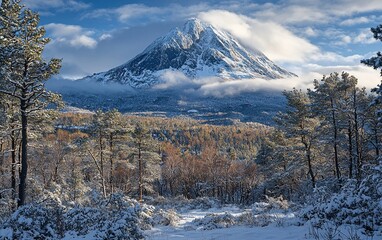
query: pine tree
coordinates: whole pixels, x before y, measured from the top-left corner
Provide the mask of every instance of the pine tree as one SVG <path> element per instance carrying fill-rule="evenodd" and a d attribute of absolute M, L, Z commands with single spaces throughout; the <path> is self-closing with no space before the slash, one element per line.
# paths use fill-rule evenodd
<path fill-rule="evenodd" d="M 378 96 L 374 99 L 373 104 L 372 110 L 376 113 L 379 122 L 382 122 L 380 106 L 382 102 L 382 84 L 379 84 L 376 88 L 372 89 L 377 95 Z M 361 60 L 361 64 L 362 63 L 375 69 L 380 69 L 380 74 L 382 77 L 382 54 L 379 50 L 379 52 L 377 52 L 376 56 L 366 59 Z M 374 122 L 372 125 L 374 126 L 374 144 L 377 156 L 379 156 L 379 150 L 380 146 L 378 138 L 379 133 L 378 132 L 378 127 L 379 129 L 378 123 Z M 371 32 L 373 33 L 373 37 L 377 40 L 382 41 L 382 24 L 374 28 L 371 28 Z M 373 122 L 373 120 L 369 120 L 369 124 Z"/>
<path fill-rule="evenodd" d="M 378 159 L 381 154 L 381 149 L 382 145 L 381 144 L 382 130 L 380 126 L 379 115 L 381 106 L 379 105 L 381 104 L 377 104 L 369 104 L 367 110 L 365 117 L 366 119 L 366 125 L 365 130 L 367 133 L 368 137 L 368 141 L 371 145 L 374 150 L 375 159 Z M 369 103 L 373 103 L 375 98 L 376 97 L 372 95 L 368 95 L 367 97 Z"/>
<path fill-rule="evenodd" d="M 375 69 L 380 69 L 380 74 L 382 77 L 382 54 L 379 50 L 379 52 L 377 52 L 376 56 L 366 59 L 361 60 L 361 64 L 362 63 Z M 373 34 L 374 38 L 377 40 L 382 41 L 382 24 L 370 29 Z M 378 95 L 374 101 L 375 104 L 381 104 L 382 102 L 382 83 L 375 88 L 371 90 L 375 92 L 378 94 Z"/>
<path fill-rule="evenodd" d="M 91 130 L 95 137 L 95 145 L 97 145 L 93 148 L 97 151 L 95 155 L 89 148 L 88 151 L 92 158 L 97 168 L 101 181 L 101 185 L 103 197 L 106 198 L 107 194 L 106 189 L 105 164 L 106 156 L 106 127 L 105 114 L 103 111 L 99 110 L 93 115 L 92 125 Z"/>
<path fill-rule="evenodd" d="M 151 132 L 143 123 L 137 122 L 132 133 L 132 136 L 134 145 L 133 154 L 134 158 L 137 158 L 138 162 L 138 198 L 141 203 L 143 200 L 143 196 L 144 192 L 152 191 L 149 184 L 154 182 L 154 178 L 159 178 L 159 163 L 160 159 L 159 155 L 155 150 L 155 144 L 151 136 Z"/>
<path fill-rule="evenodd" d="M 381 69 L 381 77 L 382 75 L 382 54 L 381 52 L 377 52 L 377 56 L 372 57 L 369 59 L 364 59 L 360 62 L 375 69 Z M 382 25 L 378 25 L 377 27 L 373 28 L 371 28 L 371 32 L 372 32 L 375 39 L 381 41 L 382 41 Z"/>
<path fill-rule="evenodd" d="M 0 13 L 0 93 L 7 95 L 19 102 L 19 112 L 21 120 L 21 165 L 18 202 L 18 206 L 24 205 L 26 197 L 26 184 L 28 168 L 28 119 L 33 112 L 43 110 L 50 101 L 56 99 L 57 96 L 47 91 L 44 84 L 52 75 L 57 74 L 60 68 L 61 61 L 58 59 L 52 59 L 47 63 L 42 57 L 42 53 L 44 48 L 50 39 L 44 37 L 45 33 L 44 28 L 38 26 L 39 22 L 39 15 L 29 9 L 25 9 L 18 1 L 3 0 L 1 4 Z"/>
<path fill-rule="evenodd" d="M 341 118 L 343 118 L 342 122 L 348 122 L 348 145 L 349 153 L 348 151 L 349 165 L 349 178 L 353 178 L 354 169 L 358 180 L 360 180 L 361 176 L 361 170 L 363 165 L 365 148 L 364 146 L 366 137 L 364 129 L 366 122 L 366 117 L 368 114 L 370 102 L 365 88 L 360 89 L 357 86 L 358 79 L 344 71 L 341 75 L 341 80 L 339 83 L 339 90 L 343 92 L 342 97 L 339 102 L 339 109 L 342 114 Z"/>
<path fill-rule="evenodd" d="M 316 177 L 313 168 L 314 160 L 314 150 L 318 137 L 319 119 L 313 116 L 310 105 L 310 100 L 307 94 L 300 90 L 294 89 L 291 91 L 284 91 L 283 93 L 287 100 L 287 106 L 288 108 L 286 113 L 280 113 L 275 120 L 278 125 L 285 133 L 287 138 L 291 144 L 296 144 L 294 150 L 298 151 L 302 150 L 308 170 L 308 174 L 311 180 L 312 186 L 314 188 L 316 184 Z"/>
<path fill-rule="evenodd" d="M 6 95 L 2 95 L 1 102 L 1 121 L 0 125 L 1 139 L 1 149 L 2 155 L 0 167 L 3 172 L 5 168 L 4 164 L 5 162 L 5 152 L 7 148 L 10 153 L 11 157 L 11 181 L 12 199 L 15 200 L 17 191 L 17 172 L 18 161 L 17 157 L 19 148 L 20 138 L 20 119 L 17 113 L 18 107 L 17 101 L 13 99 Z"/>
<path fill-rule="evenodd" d="M 123 120 L 122 114 L 115 109 L 105 112 L 104 118 L 105 130 L 105 136 L 107 140 L 109 159 L 109 165 L 110 169 L 109 176 L 109 185 L 110 193 L 114 193 L 114 175 L 115 163 L 118 159 L 117 157 L 119 152 L 124 149 L 124 141 L 128 140 L 127 134 L 129 130 L 128 126 L 126 124 Z"/>
<path fill-rule="evenodd" d="M 331 132 L 332 136 L 329 138 L 333 148 L 334 168 L 335 174 L 338 180 L 341 175 L 340 167 L 339 150 L 340 128 L 340 117 L 339 102 L 342 97 L 343 91 L 340 91 L 339 86 L 340 78 L 338 73 L 333 73 L 328 76 L 324 76 L 320 81 L 314 79 L 314 90 L 307 89 L 309 96 L 312 100 L 312 104 L 313 110 L 316 114 L 324 117 L 324 121 L 322 123 L 323 126 L 330 126 L 329 131 Z"/>

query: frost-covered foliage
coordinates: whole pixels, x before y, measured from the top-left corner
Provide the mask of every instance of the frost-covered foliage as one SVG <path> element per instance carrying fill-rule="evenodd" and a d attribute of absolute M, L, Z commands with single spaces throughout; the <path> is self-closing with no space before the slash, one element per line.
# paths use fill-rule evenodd
<path fill-rule="evenodd" d="M 364 64 L 372 67 L 375 69 L 381 68 L 382 66 L 382 55 L 380 51 L 379 53 L 378 51 L 377 56 L 372 57 L 369 59 L 367 59 L 361 60 L 361 63 L 365 63 Z M 373 37 L 377 40 L 378 40 L 382 41 L 382 25 L 378 25 L 376 28 L 371 28 L 371 32 L 373 33 Z M 382 74 L 382 69 L 381 71 L 381 76 Z"/>
<path fill-rule="evenodd" d="M 195 209 L 207 209 L 220 207 L 222 206 L 221 202 L 217 199 L 214 198 L 202 197 L 194 199 L 188 199 L 182 196 L 179 196 L 175 198 L 167 198 L 159 197 L 151 201 L 150 200 L 150 204 L 161 207 L 161 208 L 166 209 L 174 209 L 182 211 L 185 211 Z"/>
<path fill-rule="evenodd" d="M 167 210 L 159 209 L 154 215 L 152 219 L 153 219 L 153 223 L 156 225 L 171 226 L 177 226 L 178 223 L 180 219 L 180 217 L 176 211 L 172 209 Z"/>
<path fill-rule="evenodd" d="M 1 228 L 0 233 L 0 239 L 59 239 L 62 235 L 64 228 L 62 219 L 63 215 L 64 208 L 53 201 L 52 203 L 46 203 L 25 205 L 12 214 L 10 218 L 5 222 Z"/>
<path fill-rule="evenodd" d="M 76 207 L 66 212 L 64 216 L 66 229 L 66 237 L 77 238 L 83 236 L 88 236 L 94 239 L 138 239 L 143 238 L 141 228 L 147 225 L 146 220 L 146 216 L 151 212 L 151 208 L 144 205 L 140 206 L 137 201 L 128 198 L 118 194 L 114 194 L 108 199 L 100 202 L 99 207 Z"/>
<path fill-rule="evenodd" d="M 273 209 L 283 209 L 285 210 L 289 208 L 290 207 L 290 203 L 285 199 L 281 196 L 274 198 L 275 197 L 270 197 L 266 196 L 266 199 L 268 203 L 267 207 Z"/>
<path fill-rule="evenodd" d="M 296 221 L 290 220 L 295 218 L 294 214 L 289 212 L 287 213 L 280 213 L 282 212 L 274 213 L 269 212 L 265 213 L 258 213 L 253 209 L 252 209 L 238 215 L 234 215 L 228 212 L 221 214 L 211 213 L 206 215 L 205 217 L 196 219 L 192 222 L 197 230 L 210 230 L 215 229 L 226 228 L 234 226 L 243 226 L 260 227 L 264 227 L 273 224 L 278 227 L 283 226 L 287 223 L 293 225 L 297 223 Z"/>
<path fill-rule="evenodd" d="M 250 208 L 246 209 L 240 214 L 233 214 L 229 212 L 220 213 L 211 213 L 202 218 L 196 219 L 192 222 L 197 229 L 202 230 L 207 230 L 223 228 L 227 228 L 233 226 L 239 226 L 264 227 L 274 223 L 277 226 L 284 226 L 287 222 L 290 224 L 298 224 L 295 217 L 294 213 L 289 209 L 289 203 L 281 197 L 277 198 L 267 197 L 267 202 L 255 203 Z"/>
<path fill-rule="evenodd" d="M 151 218 L 154 207 L 146 205 L 141 205 L 136 201 L 119 194 L 116 194 L 105 200 L 98 201 L 96 205 L 83 206 L 79 206 L 72 208 L 67 208 L 54 201 L 27 205 L 20 208 L 6 221 L 0 226 L 0 239 L 79 239 L 83 238 L 92 239 L 144 239 L 142 229 L 151 227 L 153 223 Z"/>
<path fill-rule="evenodd" d="M 316 227 L 320 227 L 329 221 L 338 226 L 346 224 L 357 225 L 363 228 L 364 234 L 373 234 L 377 231 L 380 235 L 382 232 L 382 166 L 378 166 L 371 169 L 371 173 L 360 182 L 358 183 L 354 180 L 349 180 L 339 192 L 326 199 L 319 199 L 313 204 L 302 211 L 302 217 Z"/>
<path fill-rule="evenodd" d="M 15 207 L 15 202 L 16 201 L 12 200 L 12 193 L 13 193 L 12 189 L 3 189 L 5 190 L 0 190 L 0 195 L 1 193 L 2 198 L 0 198 L 0 225 L 3 218 L 9 217 L 10 213 L 12 212 L 14 205 Z"/>
<path fill-rule="evenodd" d="M 382 54 L 379 50 L 376 55 L 368 59 L 364 59 L 360 62 L 375 69 L 379 69 L 380 71 L 381 77 L 382 75 Z M 370 29 L 373 34 L 373 37 L 377 40 L 382 41 L 382 25 L 378 25 L 377 27 L 373 28 Z M 382 103 L 382 84 L 378 85 L 377 87 L 372 90 L 378 94 L 378 95 L 375 100 L 375 103 L 380 104 Z"/>
<path fill-rule="evenodd" d="M 353 240 L 370 239 L 368 238 L 373 239 L 372 237 L 365 233 L 356 229 L 352 226 L 339 226 L 334 223 L 330 221 L 326 221 L 323 225 L 319 227 L 311 225 L 309 231 L 309 235 L 311 239 L 321 240 L 322 239 L 342 239 Z"/>
<path fill-rule="evenodd" d="M 254 226 L 258 226 L 263 227 L 268 225 L 274 223 L 278 226 L 284 226 L 287 218 L 289 223 L 289 224 L 293 224 L 298 225 L 294 212 L 292 204 L 286 200 L 281 196 L 276 198 L 270 197 L 266 197 L 266 202 L 254 203 L 252 206 L 251 211 L 247 213 L 247 216 L 243 215 L 241 218 L 246 218 L 247 224 Z"/>
<path fill-rule="evenodd" d="M 221 214 L 213 214 L 215 213 L 208 214 L 204 217 L 199 219 L 194 219 L 193 223 L 200 228 L 197 228 L 203 230 L 208 230 L 220 228 L 226 228 L 231 226 L 236 225 L 236 216 L 235 218 L 232 214 L 225 212 L 227 213 Z"/>

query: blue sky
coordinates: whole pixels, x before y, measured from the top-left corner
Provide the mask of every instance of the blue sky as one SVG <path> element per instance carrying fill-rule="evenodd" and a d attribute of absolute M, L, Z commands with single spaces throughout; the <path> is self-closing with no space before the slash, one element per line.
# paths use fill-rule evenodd
<path fill-rule="evenodd" d="M 24 4 L 41 14 L 41 24 L 46 28 L 48 36 L 52 38 L 52 42 L 47 46 L 45 53 L 47 57 L 63 58 L 63 66 L 60 77 L 74 79 L 98 72 L 104 71 L 126 62 L 144 49 L 148 44 L 174 27 L 181 26 L 188 18 L 196 17 L 232 34 L 245 46 L 250 49 L 258 49 L 279 65 L 299 75 L 301 80 L 289 84 L 294 87 L 305 87 L 314 79 L 334 71 L 347 71 L 359 78 L 360 83 L 368 87 L 376 86 L 380 81 L 379 72 L 363 66 L 359 63 L 360 59 L 372 56 L 382 47 L 382 43 L 375 41 L 369 29 L 382 23 L 382 0 L 335 0 L 331 1 L 315 0 L 242 1 L 228 0 L 224 1 L 162 0 L 122 1 L 118 0 L 100 0 L 96 1 L 80 0 L 24 0 Z"/>

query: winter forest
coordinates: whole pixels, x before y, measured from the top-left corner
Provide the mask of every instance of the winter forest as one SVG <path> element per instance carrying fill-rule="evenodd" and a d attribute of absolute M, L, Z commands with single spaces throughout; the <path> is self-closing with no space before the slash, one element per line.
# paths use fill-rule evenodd
<path fill-rule="evenodd" d="M 44 59 L 43 50 L 50 40 L 46 38 L 44 28 L 39 25 L 39 14 L 13 1 L 3 0 L 0 9 L 0 239 L 177 239 L 180 235 L 187 239 L 255 239 L 255 235 L 270 239 L 382 239 L 382 166 L 380 162 L 382 151 L 382 132 L 380 114 L 382 107 L 382 87 L 376 86 L 372 91 L 358 86 L 357 77 L 344 72 L 335 72 L 312 81 L 314 88 L 285 90 L 286 109 L 275 116 L 273 125 L 240 122 L 230 125 L 212 125 L 187 117 L 147 117 L 124 114 L 115 109 L 104 111 L 69 111 L 60 95 L 47 90 L 44 83 L 60 72 L 61 59 Z M 381 52 L 374 57 L 361 62 L 377 70 L 381 68 Z M 375 39 L 382 40 L 382 25 L 371 29 Z"/>

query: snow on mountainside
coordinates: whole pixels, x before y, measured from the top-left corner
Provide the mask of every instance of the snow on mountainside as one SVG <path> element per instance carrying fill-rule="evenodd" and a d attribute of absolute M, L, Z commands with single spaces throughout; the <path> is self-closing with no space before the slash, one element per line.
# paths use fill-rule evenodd
<path fill-rule="evenodd" d="M 163 37 L 159 38 L 146 48 L 143 52 L 124 64 L 105 72 L 99 73 L 83 78 L 82 80 L 102 82 L 105 83 L 115 83 L 126 84 L 136 88 L 146 88 L 161 82 L 161 75 L 168 70 L 173 71 L 180 71 L 188 77 L 193 78 L 216 76 L 226 79 L 245 79 L 254 78 L 271 79 L 291 77 L 296 75 L 277 66 L 259 51 L 255 51 L 249 52 L 243 47 L 228 33 L 219 30 L 208 24 L 196 19 L 191 19 L 185 23 L 181 30 L 176 28 Z"/>

